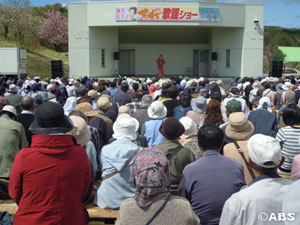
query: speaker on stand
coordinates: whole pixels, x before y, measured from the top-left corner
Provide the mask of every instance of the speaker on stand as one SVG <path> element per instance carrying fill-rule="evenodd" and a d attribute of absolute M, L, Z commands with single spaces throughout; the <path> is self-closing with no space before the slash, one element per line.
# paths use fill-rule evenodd
<path fill-rule="evenodd" d="M 55 79 L 56 77 L 60 77 L 60 78 L 64 76 L 63 64 L 62 60 L 51 60 L 51 68 L 52 78 Z"/>
<path fill-rule="evenodd" d="M 283 61 L 272 61 L 272 65 L 271 76 L 274 77 L 280 78 L 282 77 L 283 65 Z"/>

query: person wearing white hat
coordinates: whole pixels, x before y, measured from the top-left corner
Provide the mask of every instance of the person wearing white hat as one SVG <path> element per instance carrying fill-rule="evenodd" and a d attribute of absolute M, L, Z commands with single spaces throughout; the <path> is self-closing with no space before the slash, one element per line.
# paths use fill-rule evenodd
<path fill-rule="evenodd" d="M 145 122 L 142 128 L 141 134 L 146 137 L 148 144 L 149 147 L 155 146 L 160 144 L 163 143 L 166 138 L 159 132 L 159 128 L 163 122 L 163 121 L 167 114 L 167 109 L 162 102 L 158 101 L 154 101 L 148 108 L 147 110 L 148 116 L 152 119 L 146 122 Z"/>
<path fill-rule="evenodd" d="M 116 140 L 102 148 L 100 157 L 99 158 L 102 174 L 102 181 L 97 191 L 97 193 L 94 199 L 94 204 L 95 204 L 102 208 L 118 209 L 123 201 L 128 198 L 133 198 L 135 191 L 132 175 L 132 168 L 134 159 L 141 149 L 138 145 L 133 142 L 137 137 L 136 133 L 139 125 L 138 121 L 127 114 L 122 114 L 117 119 L 113 126 L 114 135 L 113 136 Z"/>
<path fill-rule="evenodd" d="M 8 100 L 10 104 L 11 105 L 15 107 L 19 107 L 18 106 L 22 99 L 22 96 L 21 96 L 17 94 L 18 90 L 18 88 L 15 84 L 11 84 L 9 87 L 7 95 L 5 96 Z"/>
<path fill-rule="evenodd" d="M 269 224 L 273 224 L 272 219 L 272 213 L 278 214 L 283 212 L 282 208 L 284 195 L 292 181 L 281 177 L 277 173 L 277 168 L 283 163 L 284 159 L 282 156 L 280 144 L 275 138 L 260 134 L 256 134 L 250 138 L 248 142 L 249 160 L 249 167 L 253 169 L 256 177 L 251 183 L 240 191 L 232 195 L 226 202 L 223 209 L 220 221 L 220 225 L 248 225 L 253 224 L 258 225 Z M 276 224 L 284 225 L 284 221 L 277 221 Z"/>
<path fill-rule="evenodd" d="M 5 105 L 0 114 L 1 115 L 0 120 L 0 178 L 10 178 L 11 169 L 14 159 L 16 155 L 20 150 L 28 145 L 27 139 L 25 134 L 25 130 L 22 124 L 16 121 L 17 116 L 17 112 L 14 106 L 10 105 Z"/>
<path fill-rule="evenodd" d="M 282 103 L 282 108 L 284 108 L 290 104 L 296 104 L 296 100 L 295 93 L 292 89 L 292 84 L 289 82 L 285 82 L 283 86 L 282 85 L 282 89 L 285 91 L 282 93 L 281 101 Z"/>
<path fill-rule="evenodd" d="M 185 132 L 181 135 L 179 141 L 182 146 L 191 150 L 195 156 L 196 160 L 200 158 L 202 155 L 199 146 L 197 142 L 197 133 L 198 131 L 197 126 L 193 120 L 189 117 L 185 117 L 187 116 L 183 117 L 179 120 L 185 128 Z"/>
<path fill-rule="evenodd" d="M 73 79 L 70 79 L 67 87 L 66 88 L 69 98 L 70 97 L 72 96 L 77 97 L 77 87 L 75 85 L 75 79 L 71 78 Z"/>

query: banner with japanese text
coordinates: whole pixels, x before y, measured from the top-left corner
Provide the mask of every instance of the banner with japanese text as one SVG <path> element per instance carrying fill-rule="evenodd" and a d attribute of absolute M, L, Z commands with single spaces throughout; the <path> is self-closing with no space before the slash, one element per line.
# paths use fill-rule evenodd
<path fill-rule="evenodd" d="M 122 7 L 116 9 L 116 21 L 120 22 L 121 21 L 219 21 L 219 8 L 209 8 L 187 7 Z"/>

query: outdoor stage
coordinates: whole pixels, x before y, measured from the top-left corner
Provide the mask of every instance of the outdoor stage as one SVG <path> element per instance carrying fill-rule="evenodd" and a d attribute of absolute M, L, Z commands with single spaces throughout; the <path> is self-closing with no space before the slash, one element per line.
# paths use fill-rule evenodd
<path fill-rule="evenodd" d="M 109 77 L 114 76 L 115 71 L 122 75 L 151 76 L 157 75 L 156 60 L 161 53 L 166 61 L 164 67 L 165 75 L 182 75 L 211 77 L 216 76 L 221 77 L 244 76 L 262 76 L 263 64 L 263 5 L 227 4 L 223 3 L 191 1 L 187 2 L 161 1 L 150 2 L 138 1 L 106 2 L 93 3 L 72 3 L 68 5 L 69 13 L 69 60 L 71 77 L 81 77 L 86 75 L 92 77 Z"/>

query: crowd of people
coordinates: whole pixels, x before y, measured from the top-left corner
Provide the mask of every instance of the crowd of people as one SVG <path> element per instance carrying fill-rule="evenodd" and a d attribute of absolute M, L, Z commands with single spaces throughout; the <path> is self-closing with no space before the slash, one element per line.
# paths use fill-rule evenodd
<path fill-rule="evenodd" d="M 211 81 L 207 78 L 193 78 L 176 76 L 169 79 L 156 77 L 142 79 L 121 77 L 113 80 L 104 80 L 85 77 L 80 79 L 42 79 L 38 77 L 15 80 L 0 78 L 0 199 L 13 199 L 19 206 L 14 221 L 15 225 L 66 224 L 88 224 L 88 214 L 82 205 L 91 202 L 103 209 L 120 209 L 116 223 L 121 225 L 156 224 L 248 225 L 270 223 L 282 224 L 286 221 L 299 225 L 300 212 L 298 191 L 300 187 L 300 81 L 293 77 L 285 78 L 234 78 L 227 86 L 221 80 Z"/>

